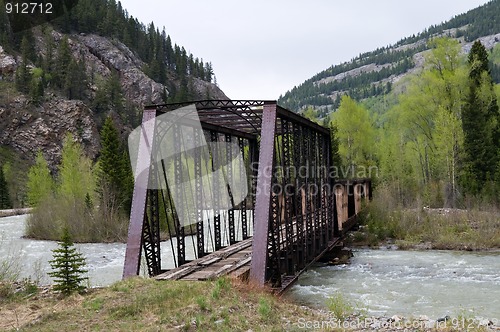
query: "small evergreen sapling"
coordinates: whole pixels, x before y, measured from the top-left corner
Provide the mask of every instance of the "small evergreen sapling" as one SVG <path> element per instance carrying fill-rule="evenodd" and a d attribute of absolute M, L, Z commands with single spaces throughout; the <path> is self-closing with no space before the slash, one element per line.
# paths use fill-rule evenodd
<path fill-rule="evenodd" d="M 73 243 L 68 228 L 65 226 L 59 247 L 53 250 L 53 260 L 50 260 L 49 263 L 53 271 L 48 273 L 54 280 L 54 290 L 59 291 L 64 295 L 68 295 L 76 291 L 79 292 L 84 291 L 86 287 L 81 283 L 89 279 L 85 275 L 88 271 L 86 268 L 86 262 L 84 256 L 78 252 Z"/>

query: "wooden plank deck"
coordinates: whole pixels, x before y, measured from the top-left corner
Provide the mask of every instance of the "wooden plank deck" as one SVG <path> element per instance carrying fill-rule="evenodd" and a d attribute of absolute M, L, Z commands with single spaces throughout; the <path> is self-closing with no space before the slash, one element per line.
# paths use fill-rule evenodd
<path fill-rule="evenodd" d="M 158 280 L 191 280 L 200 281 L 217 278 L 224 275 L 231 275 L 239 277 L 249 271 L 252 251 L 252 238 L 250 238 L 232 245 L 210 254 L 202 258 L 192 261 L 177 268 L 170 270 L 155 277 Z"/>
<path fill-rule="evenodd" d="M 163 273 L 154 278 L 158 280 L 181 280 L 202 281 L 217 278 L 224 275 L 229 275 L 237 278 L 241 278 L 248 274 L 250 267 L 252 248 L 252 237 L 207 255 L 199 259 L 194 260 L 179 267 Z M 330 250 L 341 242 L 342 236 L 340 238 L 336 237 L 329 241 L 324 250 L 310 262 L 306 266 L 303 270 L 298 272 L 295 276 L 289 276 L 285 278 L 281 293 L 292 284 L 302 272 L 306 270 L 326 252 Z M 345 221 L 342 233 L 343 235 L 356 223 L 356 215 Z M 296 242 L 297 226 L 295 217 L 292 226 L 294 234 L 293 238 Z M 285 249 L 286 242 L 281 242 L 281 250 Z"/>

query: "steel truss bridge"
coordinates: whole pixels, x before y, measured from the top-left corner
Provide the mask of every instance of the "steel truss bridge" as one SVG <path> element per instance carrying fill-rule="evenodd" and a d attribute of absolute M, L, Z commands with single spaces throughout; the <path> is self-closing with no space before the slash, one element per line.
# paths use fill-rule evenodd
<path fill-rule="evenodd" d="M 209 100 L 185 103 L 146 106 L 136 142 L 136 173 L 123 278 L 139 275 L 142 255 L 145 259 L 148 274 L 159 279 L 205 280 L 228 274 L 247 277 L 253 283 L 283 290 L 295 280 L 307 267 L 340 242 L 345 234 L 355 223 L 364 200 L 371 198 L 371 183 L 370 179 L 338 180 L 332 175 L 331 139 L 329 130 L 277 105 L 276 101 L 234 100 Z M 191 115 L 182 115 L 166 121 L 180 108 L 187 108 Z"/>

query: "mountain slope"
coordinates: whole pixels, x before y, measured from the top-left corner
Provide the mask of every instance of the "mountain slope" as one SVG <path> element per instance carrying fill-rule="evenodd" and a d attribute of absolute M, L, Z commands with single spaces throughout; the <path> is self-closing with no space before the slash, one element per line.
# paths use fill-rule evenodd
<path fill-rule="evenodd" d="M 60 161 L 63 138 L 69 133 L 82 144 L 87 155 L 95 161 L 101 149 L 99 131 L 105 118 L 111 115 L 125 142 L 128 132 L 140 123 L 143 106 L 149 104 L 211 98 L 216 99 L 228 99 L 213 82 L 214 75 L 212 65 L 186 52 L 184 47 L 173 44 L 166 33 L 155 28 L 153 23 L 146 26 L 132 17 L 113 0 L 79 0 L 78 5 L 66 16 L 22 32 L 14 33 L 8 29 L 8 18 L 0 12 L 0 165 L 19 171 L 8 180 L 16 183 L 15 188 L 22 188 L 26 170 L 33 161 L 37 151 L 41 150 L 52 171 L 56 172 Z M 11 197 L 19 197 L 14 204 L 21 205 L 23 193 L 15 192 Z"/>
<path fill-rule="evenodd" d="M 295 87 L 279 98 L 280 104 L 294 111 L 299 111 L 311 106 L 317 109 L 320 117 L 324 116 L 338 107 L 341 95 L 348 93 L 352 98 L 359 100 L 389 92 L 394 84 L 407 74 L 419 69 L 423 64 L 423 54 L 428 49 L 427 42 L 432 38 L 438 36 L 448 36 L 459 39 L 463 45 L 463 51 L 468 52 L 473 41 L 479 38 L 487 48 L 493 48 L 500 40 L 500 0 L 493 0 L 487 4 L 455 17 L 448 22 L 433 26 L 418 35 L 405 38 L 393 45 L 362 54 L 351 61 L 333 66 L 315 75 L 300 85 Z M 493 64 L 493 75 L 496 82 L 500 81 L 500 68 L 499 64 Z"/>

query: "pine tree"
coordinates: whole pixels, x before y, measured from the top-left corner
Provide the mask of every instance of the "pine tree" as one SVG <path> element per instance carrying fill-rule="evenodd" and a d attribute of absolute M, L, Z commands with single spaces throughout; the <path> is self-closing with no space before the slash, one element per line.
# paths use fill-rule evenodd
<path fill-rule="evenodd" d="M 84 98 L 87 84 L 87 76 L 85 71 L 85 67 L 83 58 L 79 61 L 74 60 L 76 59 L 71 59 L 67 69 L 67 74 L 65 78 L 64 85 L 63 89 L 68 99 L 80 99 L 80 100 Z"/>
<path fill-rule="evenodd" d="M 73 243 L 68 228 L 65 226 L 58 248 L 52 250 L 53 254 L 53 259 L 49 261 L 49 263 L 53 271 L 48 273 L 54 280 L 54 290 L 59 291 L 65 295 L 69 295 L 74 292 L 82 292 L 86 287 L 81 283 L 88 279 L 85 275 L 88 271 L 86 268 L 86 262 L 84 256 L 78 252 Z"/>
<path fill-rule="evenodd" d="M 57 61 L 55 65 L 55 70 L 53 79 L 57 87 L 61 88 L 65 88 L 66 79 L 68 75 L 68 70 L 72 60 L 71 51 L 69 45 L 68 37 L 64 37 L 61 41 L 58 49 L 57 56 Z"/>
<path fill-rule="evenodd" d="M 39 105 L 42 102 L 44 94 L 44 73 L 42 69 L 40 68 L 34 68 L 32 72 L 32 77 L 30 85 L 29 93 L 31 98 L 31 100 L 35 105 Z"/>
<path fill-rule="evenodd" d="M 29 42 L 26 36 L 22 38 L 21 51 L 21 62 L 15 73 L 15 83 L 16 89 L 20 92 L 25 93 L 29 93 L 31 78 L 31 74 L 28 68 L 29 56 L 29 51 L 30 47 Z"/>
<path fill-rule="evenodd" d="M 119 136 L 117 131 L 113 124 L 111 117 L 107 117 L 101 131 L 101 140 L 102 148 L 100 152 L 99 165 L 101 173 L 100 175 L 101 179 L 107 181 L 118 190 L 119 188 L 122 175 L 122 169 L 120 161 L 121 157 L 121 146 Z"/>
<path fill-rule="evenodd" d="M 464 134 L 464 173 L 462 179 L 462 183 L 467 192 L 471 194 L 479 194 L 486 182 L 493 179 L 496 171 L 499 159 L 499 140 L 496 136 L 499 132 L 499 113 L 498 106 L 489 69 L 488 58 L 488 54 L 484 46 L 477 40 L 473 45 L 468 57 L 469 71 L 469 89 L 466 101 L 462 113 L 462 122 Z"/>
<path fill-rule="evenodd" d="M 99 180 L 108 184 L 110 188 L 119 199 L 125 208 L 130 209 L 131 189 L 133 184 L 129 160 L 127 155 L 120 141 L 118 133 L 110 116 L 105 121 L 104 125 L 101 131 L 101 141 L 102 147 L 99 159 Z"/>
<path fill-rule="evenodd" d="M 0 10 L 0 45 L 7 51 L 11 51 L 12 45 L 12 33 L 9 20 L 7 13 L 3 10 Z M 0 8 L 4 9 L 5 8 L 5 4 L 4 0 L 0 0 Z"/>
<path fill-rule="evenodd" d="M 7 183 L 4 172 L 3 168 L 0 164 L 0 209 L 7 209 L 12 208 L 9 192 Z"/>
<path fill-rule="evenodd" d="M 119 114 L 122 114 L 124 110 L 124 98 L 121 86 L 118 72 L 113 72 L 107 81 L 105 89 L 109 100 L 109 108 Z"/>

